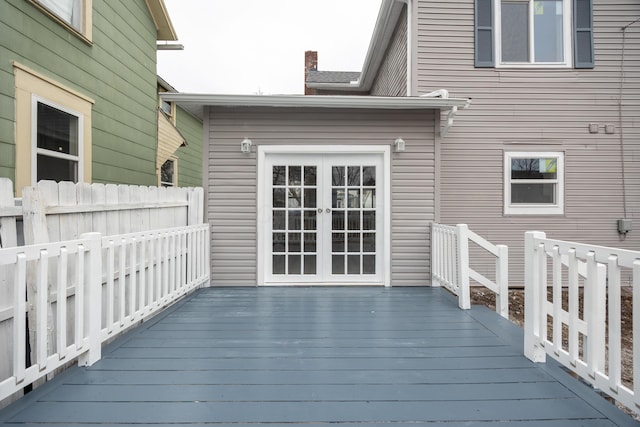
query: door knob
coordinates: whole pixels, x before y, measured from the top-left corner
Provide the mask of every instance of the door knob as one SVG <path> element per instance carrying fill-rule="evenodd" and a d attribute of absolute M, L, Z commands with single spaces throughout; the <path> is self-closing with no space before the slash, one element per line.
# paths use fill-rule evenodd
<path fill-rule="evenodd" d="M 331 211 L 331 209 L 330 208 L 326 208 L 326 213 L 330 213 Z"/>
<path fill-rule="evenodd" d="M 318 208 L 317 211 L 318 213 L 322 213 L 323 209 L 322 208 Z"/>

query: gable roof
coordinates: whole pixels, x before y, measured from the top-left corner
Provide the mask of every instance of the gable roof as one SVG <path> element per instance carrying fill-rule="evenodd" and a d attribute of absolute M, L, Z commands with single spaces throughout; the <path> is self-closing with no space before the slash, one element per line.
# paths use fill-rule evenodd
<path fill-rule="evenodd" d="M 360 76 L 359 80 L 355 83 L 340 81 L 328 82 L 330 81 L 310 81 L 307 77 L 307 84 L 308 88 L 321 89 L 359 91 L 365 92 L 370 90 L 391 40 L 392 36 L 401 14 L 402 10 L 406 3 L 401 0 L 382 0 L 380 10 L 378 15 L 362 70 L 359 74 Z"/>
<path fill-rule="evenodd" d="M 145 0 L 147 6 L 150 12 L 157 31 L 157 40 L 164 41 L 174 41 L 178 40 L 177 34 L 170 19 L 169 15 L 163 0 Z"/>

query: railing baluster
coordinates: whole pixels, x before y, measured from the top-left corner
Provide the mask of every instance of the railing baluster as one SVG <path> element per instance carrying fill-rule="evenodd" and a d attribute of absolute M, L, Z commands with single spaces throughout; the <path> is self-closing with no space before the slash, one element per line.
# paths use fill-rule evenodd
<path fill-rule="evenodd" d="M 119 262 L 119 319 L 120 325 L 122 328 L 125 324 L 126 310 L 126 298 L 125 294 L 126 290 L 125 286 L 126 284 L 126 242 L 124 238 L 120 238 L 119 245 L 120 249 L 119 252 L 120 257 Z"/>
<path fill-rule="evenodd" d="M 26 277 L 26 257 L 24 253 L 19 253 L 16 255 L 15 274 L 13 328 L 14 349 L 13 354 L 13 373 L 16 378 L 16 383 L 20 383 L 25 379 L 26 349 L 26 339 L 27 335 L 26 324 L 26 308 L 27 304 L 26 299 L 27 288 Z"/>
<path fill-rule="evenodd" d="M 136 259 L 136 238 L 131 238 L 128 243 L 128 245 L 130 248 L 129 253 L 130 257 L 129 261 L 130 265 L 129 272 L 129 310 L 131 321 L 134 321 L 137 317 L 138 312 L 137 307 L 137 283 L 136 272 L 137 268 Z"/>
<path fill-rule="evenodd" d="M 553 255 L 552 288 L 553 296 L 553 309 L 552 313 L 553 319 L 553 334 L 552 334 L 554 353 L 559 354 L 562 347 L 562 320 L 561 316 L 562 306 L 562 264 L 560 252 L 558 246 L 554 246 L 552 251 Z"/>
<path fill-rule="evenodd" d="M 545 246 L 542 242 L 538 248 L 537 255 L 538 253 L 538 282 L 537 286 L 539 310 L 538 329 L 539 338 L 542 346 L 546 346 L 547 336 L 548 310 L 548 299 L 547 295 L 548 289 L 547 263 Z"/>
<path fill-rule="evenodd" d="M 36 314 L 36 359 L 35 363 L 39 365 L 40 370 L 46 369 L 48 352 L 47 347 L 47 336 L 48 330 L 47 326 L 48 296 L 48 251 L 44 249 L 40 251 L 40 258 L 38 264 L 38 270 L 36 287 L 37 291 Z"/>
<path fill-rule="evenodd" d="M 618 258 L 612 255 L 608 259 L 608 287 L 609 291 L 608 296 L 608 324 L 609 330 L 608 339 L 608 357 L 609 363 L 608 367 L 609 383 L 609 387 L 614 393 L 618 393 L 618 388 L 621 382 L 621 299 L 620 276 L 620 268 L 618 264 Z"/>
<path fill-rule="evenodd" d="M 108 333 L 113 332 L 114 318 L 114 287 L 115 265 L 115 249 L 113 240 L 109 240 L 107 248 L 107 294 L 108 300 L 106 305 L 107 309 L 106 320 Z"/>
<path fill-rule="evenodd" d="M 579 291 L 578 268 L 578 261 L 576 257 L 576 250 L 572 248 L 568 252 L 568 296 L 569 318 L 569 352 L 570 362 L 575 368 L 579 355 L 579 333 L 578 329 L 579 311 Z"/>
<path fill-rule="evenodd" d="M 85 314 L 88 309 L 84 296 L 85 296 L 85 286 L 87 285 L 85 281 L 85 248 L 81 244 L 78 248 L 76 267 L 76 279 L 75 308 L 75 343 L 78 349 L 82 349 L 85 335 L 84 328 L 84 320 Z"/>
<path fill-rule="evenodd" d="M 57 292 L 56 313 L 57 317 L 56 321 L 57 335 L 57 340 L 56 344 L 58 353 L 61 359 L 66 358 L 67 336 L 67 306 L 68 266 L 68 249 L 63 247 L 60 251 L 58 266 L 57 283 Z M 79 280 L 77 280 L 77 286 L 80 286 Z"/>
<path fill-rule="evenodd" d="M 139 262 L 139 274 L 140 310 L 142 316 L 146 315 L 147 311 L 146 290 L 147 285 L 146 278 L 146 267 L 147 261 L 146 254 L 146 239 L 144 236 L 140 238 L 139 247 L 140 245 Z"/>

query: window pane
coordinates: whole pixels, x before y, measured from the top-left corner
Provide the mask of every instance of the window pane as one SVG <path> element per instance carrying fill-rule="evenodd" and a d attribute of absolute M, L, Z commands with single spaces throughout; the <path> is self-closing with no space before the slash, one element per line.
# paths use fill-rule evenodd
<path fill-rule="evenodd" d="M 364 191 L 363 189 L 363 194 L 362 207 L 365 208 L 375 208 L 376 206 L 375 189 L 365 189 Z"/>
<path fill-rule="evenodd" d="M 375 211 L 367 211 L 363 212 L 363 225 L 362 229 L 365 230 L 375 230 L 376 226 Z"/>
<path fill-rule="evenodd" d="M 283 255 L 274 255 L 272 261 L 272 268 L 273 274 L 285 274 L 285 256 Z"/>
<path fill-rule="evenodd" d="M 304 169 L 304 185 L 307 186 L 315 186 L 316 184 L 316 166 L 305 166 Z"/>
<path fill-rule="evenodd" d="M 348 274 L 360 274 L 360 255 L 349 255 L 347 256 L 348 262 L 348 267 L 347 265 Z"/>
<path fill-rule="evenodd" d="M 345 167 L 334 166 L 333 168 L 332 166 L 332 185 L 335 186 L 344 186 L 345 184 Z"/>
<path fill-rule="evenodd" d="M 284 230 L 285 228 L 285 223 L 286 219 L 285 215 L 285 211 L 273 211 L 273 215 L 272 226 L 273 230 Z"/>
<path fill-rule="evenodd" d="M 348 229 L 351 230 L 359 230 L 361 229 L 360 216 L 360 211 L 350 211 L 352 212 L 348 212 Z"/>
<path fill-rule="evenodd" d="M 534 44 L 535 62 L 564 62 L 563 45 L 563 13 L 562 0 L 536 0 L 534 3 Z"/>
<path fill-rule="evenodd" d="M 78 117 L 62 111 L 42 103 L 37 103 L 37 147 L 61 153 L 78 156 Z"/>
<path fill-rule="evenodd" d="M 317 238 L 315 233 L 304 233 L 304 252 L 315 252 L 316 250 L 316 238 Z"/>
<path fill-rule="evenodd" d="M 288 233 L 288 251 L 291 252 L 301 252 L 301 233 Z"/>
<path fill-rule="evenodd" d="M 315 208 L 317 205 L 316 189 L 311 188 L 313 189 L 304 189 L 304 207 L 309 208 Z"/>
<path fill-rule="evenodd" d="M 511 204 L 556 204 L 556 199 L 555 194 L 556 184 L 548 183 L 550 184 L 529 184 L 525 183 L 511 184 Z"/>
<path fill-rule="evenodd" d="M 286 179 L 285 181 L 286 167 L 284 166 L 275 166 L 273 167 L 272 176 L 272 181 L 273 185 L 285 185 Z"/>
<path fill-rule="evenodd" d="M 364 255 L 363 258 L 363 274 L 374 274 L 376 273 L 375 268 L 375 255 Z"/>
<path fill-rule="evenodd" d="M 363 168 L 363 181 L 362 185 L 365 186 L 375 186 L 376 182 L 376 175 L 375 177 L 376 167 L 374 166 L 366 166 L 364 167 Z"/>
<path fill-rule="evenodd" d="M 345 228 L 345 212 L 343 211 L 333 211 L 332 214 L 332 230 L 344 230 Z"/>
<path fill-rule="evenodd" d="M 161 167 L 161 184 L 164 186 L 173 186 L 174 182 L 174 160 L 166 160 Z"/>
<path fill-rule="evenodd" d="M 375 252 L 375 233 L 364 233 L 363 236 L 363 251 L 366 252 Z"/>
<path fill-rule="evenodd" d="M 273 191 L 273 207 L 285 208 L 285 189 L 283 188 L 274 188 Z"/>
<path fill-rule="evenodd" d="M 77 30 L 81 30 L 82 24 L 82 0 L 37 0 L 43 5 Z"/>
<path fill-rule="evenodd" d="M 301 274 L 301 256 L 299 255 L 289 255 L 288 258 L 288 274 Z"/>
<path fill-rule="evenodd" d="M 348 185 L 351 186 L 360 186 L 360 166 L 349 166 L 348 169 Z"/>
<path fill-rule="evenodd" d="M 77 182 L 77 169 L 78 163 L 76 161 L 51 157 L 39 154 L 37 157 L 37 180 L 53 180 L 57 182 L 64 181 L 68 181 Z"/>
<path fill-rule="evenodd" d="M 275 252 L 285 252 L 285 233 L 273 233 L 272 247 L 272 251 Z"/>
<path fill-rule="evenodd" d="M 292 210 L 288 212 L 288 218 L 289 222 L 288 227 L 289 230 L 300 230 L 301 228 L 301 211 L 297 210 Z"/>
<path fill-rule="evenodd" d="M 345 267 L 345 263 L 344 260 L 345 256 L 343 255 L 333 255 L 332 258 L 332 274 L 344 274 Z"/>
<path fill-rule="evenodd" d="M 519 1 L 503 1 L 501 5 L 501 28 L 502 34 L 501 38 L 502 54 L 502 61 L 507 62 L 529 62 L 529 36 L 528 3 Z"/>
<path fill-rule="evenodd" d="M 348 233 L 348 237 L 347 248 L 348 252 L 360 252 L 360 234 L 358 233 Z"/>
<path fill-rule="evenodd" d="M 332 252 L 344 252 L 345 250 L 345 233 L 332 233 Z"/>
<path fill-rule="evenodd" d="M 557 158 L 511 158 L 511 179 L 557 179 Z"/>
<path fill-rule="evenodd" d="M 358 189 L 349 189 L 348 192 L 348 207 L 351 208 L 360 208 L 360 190 Z"/>
<path fill-rule="evenodd" d="M 314 255 L 305 255 L 304 258 L 304 274 L 312 275 L 316 274 L 316 256 Z"/>
<path fill-rule="evenodd" d="M 317 215 L 316 211 L 305 211 L 304 214 L 304 229 L 307 230 L 316 230 L 317 220 Z"/>
<path fill-rule="evenodd" d="M 288 207 L 291 208 L 297 208 L 301 207 L 301 189 L 299 188 L 289 188 L 288 193 Z"/>
<path fill-rule="evenodd" d="M 300 185 L 301 183 L 301 166 L 290 166 L 289 169 L 289 185 Z"/>
<path fill-rule="evenodd" d="M 333 189 L 332 192 L 332 208 L 344 208 L 345 206 L 345 191 L 342 189 Z"/>

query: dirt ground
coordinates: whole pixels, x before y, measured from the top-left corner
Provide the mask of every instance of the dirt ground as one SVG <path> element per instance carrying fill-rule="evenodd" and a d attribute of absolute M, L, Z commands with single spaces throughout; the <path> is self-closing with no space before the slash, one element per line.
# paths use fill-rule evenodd
<path fill-rule="evenodd" d="M 631 386 L 633 381 L 633 362 L 632 339 L 632 315 L 633 311 L 632 298 L 632 292 L 631 288 L 623 288 L 621 301 L 622 335 L 622 381 L 626 386 Z M 520 326 L 524 326 L 524 290 L 518 289 L 512 289 L 509 293 L 509 314 L 510 320 Z M 472 287 L 471 294 L 471 300 L 472 304 L 481 304 L 495 310 L 495 294 L 492 292 L 482 287 Z M 580 305 L 582 308 L 582 294 Z M 628 410 L 624 411 L 631 415 Z M 566 301 L 566 292 L 564 300 Z"/>

